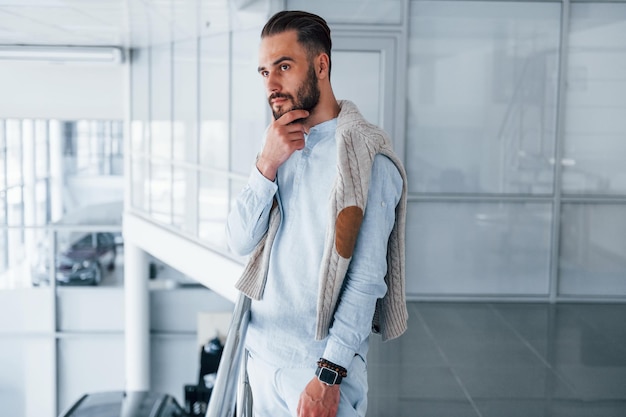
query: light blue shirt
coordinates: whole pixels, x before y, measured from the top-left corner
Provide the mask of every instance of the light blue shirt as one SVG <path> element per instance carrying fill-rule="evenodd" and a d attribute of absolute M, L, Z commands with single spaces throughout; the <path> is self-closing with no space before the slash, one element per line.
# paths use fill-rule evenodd
<path fill-rule="evenodd" d="M 347 368 L 356 353 L 366 358 L 369 337 L 376 300 L 384 296 L 387 289 L 384 280 L 387 268 L 387 241 L 395 221 L 395 209 L 402 192 L 402 179 L 393 162 L 383 155 L 376 155 L 373 165 L 367 205 L 351 263 L 328 336 L 322 341 L 315 340 L 320 263 L 322 259 L 329 218 L 329 199 L 337 173 L 336 162 L 337 154 L 335 134 L 338 119 L 333 119 L 313 127 L 305 137 L 305 148 L 294 153 L 279 169 L 274 182 L 268 180 L 254 167 L 228 218 L 227 236 L 231 250 L 241 255 L 249 255 L 268 229 L 268 220 L 273 198 L 277 198 L 281 214 L 281 222 L 271 251 L 268 274 L 262 300 L 252 302 L 250 321 L 246 338 L 247 348 L 254 354 L 276 367 L 313 367 L 320 357 Z"/>

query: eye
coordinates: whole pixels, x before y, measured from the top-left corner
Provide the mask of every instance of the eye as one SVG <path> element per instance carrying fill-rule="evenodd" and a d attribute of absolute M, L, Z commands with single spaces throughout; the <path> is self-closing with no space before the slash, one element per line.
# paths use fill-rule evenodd
<path fill-rule="evenodd" d="M 290 65 L 288 64 L 281 64 L 280 67 L 281 71 L 285 71 L 289 69 L 290 67 Z"/>
<path fill-rule="evenodd" d="M 259 71 L 259 74 L 263 77 L 267 77 L 269 75 L 269 71 L 265 70 L 261 70 L 263 71 Z"/>

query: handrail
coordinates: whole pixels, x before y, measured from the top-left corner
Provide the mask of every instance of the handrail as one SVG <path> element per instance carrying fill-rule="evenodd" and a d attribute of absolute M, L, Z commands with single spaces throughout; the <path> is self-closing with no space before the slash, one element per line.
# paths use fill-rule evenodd
<path fill-rule="evenodd" d="M 248 324 L 251 300 L 245 294 L 240 294 L 235 306 L 232 319 L 218 369 L 216 380 L 210 399 L 205 417 L 234 417 L 236 411 L 239 416 L 251 416 L 251 396 L 247 384 L 247 379 L 245 375 L 245 355 L 244 342 Z M 238 382 L 244 385 L 238 390 Z"/>
<path fill-rule="evenodd" d="M 241 358 L 242 362 L 240 368 L 240 372 L 237 396 L 237 417 L 253 417 L 252 404 L 252 396 L 247 374 L 247 362 L 248 358 L 245 349 Z"/>

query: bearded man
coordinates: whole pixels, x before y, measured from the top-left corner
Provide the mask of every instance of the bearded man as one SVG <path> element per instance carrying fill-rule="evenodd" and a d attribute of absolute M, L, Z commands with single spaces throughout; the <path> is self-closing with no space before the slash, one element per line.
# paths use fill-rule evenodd
<path fill-rule="evenodd" d="M 274 118 L 265 133 L 263 144 L 249 178 L 228 217 L 227 234 L 229 245 L 235 253 L 250 256 L 237 288 L 253 299 L 245 347 L 248 352 L 248 376 L 252 392 L 254 413 L 258 416 L 365 416 L 367 405 L 367 375 L 366 366 L 369 337 L 372 331 L 380 333 L 384 341 L 401 335 L 406 329 L 407 312 L 404 291 L 404 230 L 406 210 L 406 174 L 384 131 L 366 121 L 352 102 L 336 100 L 330 81 L 332 44 L 329 27 L 323 18 L 307 12 L 283 11 L 271 17 L 262 30 L 258 68 Z"/>

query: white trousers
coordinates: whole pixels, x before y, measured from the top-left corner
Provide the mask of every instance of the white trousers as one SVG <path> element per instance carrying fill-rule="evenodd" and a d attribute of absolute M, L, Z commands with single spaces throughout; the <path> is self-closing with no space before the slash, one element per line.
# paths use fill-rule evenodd
<path fill-rule="evenodd" d="M 277 368 L 248 353 L 247 371 L 253 399 L 253 412 L 255 417 L 297 417 L 297 407 L 301 393 L 315 375 L 316 364 L 309 368 Z M 341 381 L 340 388 L 340 402 L 337 417 L 365 417 L 367 406 L 367 393 L 368 387 L 366 366 L 362 357 L 356 355 L 348 369 L 348 376 Z"/>

